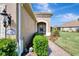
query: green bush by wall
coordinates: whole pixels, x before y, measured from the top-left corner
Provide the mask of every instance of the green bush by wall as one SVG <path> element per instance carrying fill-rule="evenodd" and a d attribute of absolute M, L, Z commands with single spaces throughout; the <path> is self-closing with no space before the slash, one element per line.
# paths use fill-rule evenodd
<path fill-rule="evenodd" d="M 36 35 L 33 40 L 33 44 L 34 52 L 39 56 L 47 56 L 48 54 L 48 41 L 46 37 L 42 35 Z"/>
<path fill-rule="evenodd" d="M 5 39 L 0 39 L 0 56 L 16 56 L 18 54 L 15 52 L 16 48 L 16 41 L 15 40 L 7 39 L 9 38 Z"/>

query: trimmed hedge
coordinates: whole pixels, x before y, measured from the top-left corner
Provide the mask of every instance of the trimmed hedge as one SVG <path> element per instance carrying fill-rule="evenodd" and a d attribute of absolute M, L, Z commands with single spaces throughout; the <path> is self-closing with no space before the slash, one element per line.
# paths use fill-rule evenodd
<path fill-rule="evenodd" d="M 45 34 L 41 33 L 36 32 L 34 35 L 36 36 L 37 35 L 43 35 Z"/>
<path fill-rule="evenodd" d="M 42 35 L 36 35 L 33 40 L 33 44 L 34 52 L 39 56 L 47 56 L 48 54 L 48 41 L 46 37 Z"/>
<path fill-rule="evenodd" d="M 26 48 L 29 50 L 29 48 L 33 46 L 33 40 L 36 35 L 43 35 L 43 34 L 36 32 L 35 32 L 33 36 L 32 36 L 30 41 Z"/>
<path fill-rule="evenodd" d="M 16 56 L 18 54 L 15 52 L 16 48 L 16 42 L 17 41 L 13 40 L 7 38 L 5 39 L 0 39 L 0 56 Z"/>

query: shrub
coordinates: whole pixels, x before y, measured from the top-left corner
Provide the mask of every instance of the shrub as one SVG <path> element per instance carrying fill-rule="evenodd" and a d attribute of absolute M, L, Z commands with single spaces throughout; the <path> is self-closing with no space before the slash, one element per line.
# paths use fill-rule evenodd
<path fill-rule="evenodd" d="M 29 49 L 29 48 L 33 46 L 33 40 L 36 35 L 42 35 L 40 33 L 36 32 L 35 32 L 31 38 L 31 39 L 28 45 L 27 46 L 28 51 Z"/>
<path fill-rule="evenodd" d="M 79 28 L 75 31 L 79 32 Z"/>
<path fill-rule="evenodd" d="M 15 52 L 16 48 L 16 44 L 15 40 L 7 39 L 0 39 L 0 56 L 14 56 L 18 54 Z"/>
<path fill-rule="evenodd" d="M 36 32 L 35 35 L 43 35 L 45 34 L 41 33 Z"/>
<path fill-rule="evenodd" d="M 59 30 L 56 28 L 54 28 L 53 31 L 53 35 L 56 36 L 61 36 L 59 34 Z"/>
<path fill-rule="evenodd" d="M 42 35 L 36 35 L 33 40 L 33 44 L 34 52 L 39 56 L 47 56 L 48 54 L 48 41 L 46 37 Z"/>

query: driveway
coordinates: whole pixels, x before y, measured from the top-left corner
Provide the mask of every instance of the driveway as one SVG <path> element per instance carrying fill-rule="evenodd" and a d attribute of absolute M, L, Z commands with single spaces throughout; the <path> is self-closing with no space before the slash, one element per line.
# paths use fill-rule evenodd
<path fill-rule="evenodd" d="M 49 48 L 48 47 L 49 52 L 49 56 L 70 56 L 70 54 L 69 54 L 61 48 L 54 43 L 52 41 L 48 40 Z"/>

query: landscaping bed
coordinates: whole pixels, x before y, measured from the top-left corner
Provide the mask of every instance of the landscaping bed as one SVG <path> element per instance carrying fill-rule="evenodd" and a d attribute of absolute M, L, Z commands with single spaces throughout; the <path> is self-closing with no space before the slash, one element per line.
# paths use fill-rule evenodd
<path fill-rule="evenodd" d="M 33 36 L 29 44 L 28 50 L 28 54 L 27 52 L 26 56 L 48 56 L 48 41 L 47 37 L 42 34 L 36 32 Z"/>
<path fill-rule="evenodd" d="M 61 36 L 60 35 L 59 31 L 56 27 L 52 29 L 51 35 L 49 39 L 54 42 L 57 40 L 59 40 L 57 39 Z"/>

